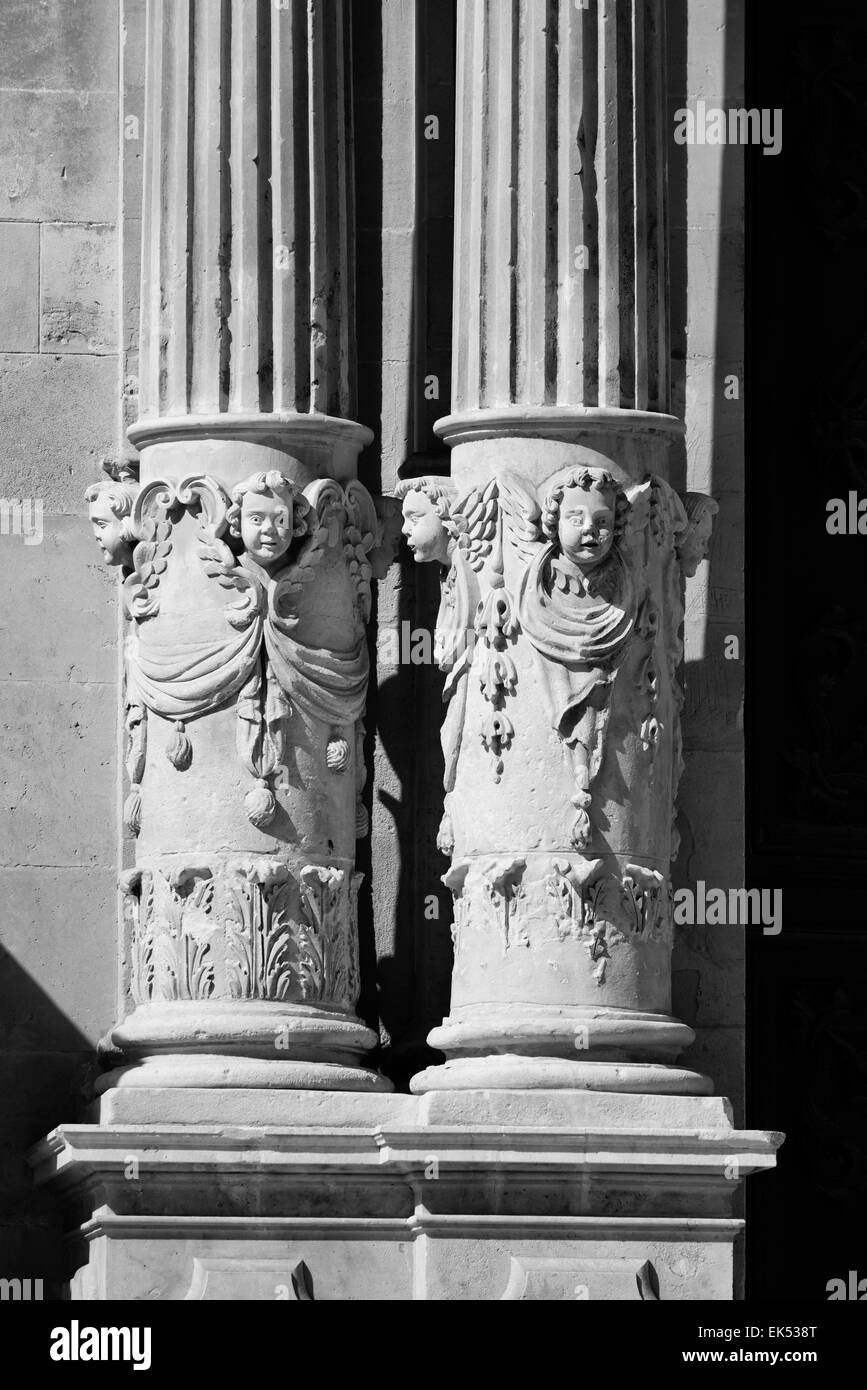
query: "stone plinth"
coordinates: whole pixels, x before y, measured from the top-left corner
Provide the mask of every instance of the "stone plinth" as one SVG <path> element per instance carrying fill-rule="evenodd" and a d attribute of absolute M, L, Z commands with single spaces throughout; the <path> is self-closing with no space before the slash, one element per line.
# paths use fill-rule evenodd
<path fill-rule="evenodd" d="M 658 1097 L 549 1091 L 480 1091 L 422 1096 L 183 1090 L 168 1094 L 145 1090 L 109 1092 L 93 1114 L 101 1123 L 60 1127 L 30 1155 L 38 1181 L 51 1183 L 77 1214 L 70 1232 L 72 1299 L 293 1299 L 340 1300 L 723 1300 L 732 1298 L 732 1246 L 744 1223 L 732 1216 L 734 1196 L 742 1178 L 773 1166 L 779 1135 L 733 1129 L 726 1101 L 708 1097 Z"/>

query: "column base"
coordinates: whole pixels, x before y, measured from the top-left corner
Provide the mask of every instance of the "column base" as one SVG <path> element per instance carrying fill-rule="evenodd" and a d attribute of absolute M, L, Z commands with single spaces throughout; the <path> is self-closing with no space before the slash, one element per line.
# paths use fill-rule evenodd
<path fill-rule="evenodd" d="M 279 1061 L 211 1054 L 168 1054 L 145 1058 L 139 1062 L 115 1069 L 101 1077 L 96 1087 L 98 1095 L 115 1088 L 130 1089 L 190 1088 L 253 1089 L 388 1092 L 392 1090 L 392 1082 L 371 1069 L 332 1062 L 291 1060 Z"/>
<path fill-rule="evenodd" d="M 122 1064 L 98 1080 L 98 1094 L 112 1088 L 236 1088 L 391 1091 L 391 1082 L 363 1064 L 366 1056 L 377 1044 L 376 1034 L 355 1017 L 337 1008 L 287 1004 L 265 1001 L 172 1002 L 143 1004 L 112 1030 L 107 1044 L 124 1055 Z"/>
<path fill-rule="evenodd" d="M 418 1096 L 198 1090 L 166 1092 L 160 1121 L 158 1091 L 110 1091 L 95 1107 L 96 1124 L 65 1125 L 51 1133 L 29 1157 L 37 1177 L 68 1202 L 69 1293 L 74 1301 L 302 1299 L 321 1301 L 731 1300 L 734 1292 L 733 1247 L 744 1223 L 733 1215 L 734 1196 L 743 1177 L 773 1167 L 781 1135 L 734 1130 L 727 1102 L 718 1097 L 651 1096 L 553 1091 L 477 1091 Z"/>
<path fill-rule="evenodd" d="M 589 1090 L 658 1094 L 708 1095 L 713 1092 L 713 1082 L 702 1074 L 672 1064 L 694 1040 L 694 1031 L 670 1015 L 620 1008 L 490 1004 L 459 1007 L 428 1035 L 429 1045 L 448 1054 L 446 1065 L 428 1068 L 413 1079 L 410 1089 L 417 1094 L 435 1090 L 493 1088 Z"/>
<path fill-rule="evenodd" d="M 453 1059 L 442 1065 L 427 1068 L 412 1079 L 411 1090 L 415 1095 L 438 1091 L 487 1089 L 548 1090 L 578 1090 L 657 1095 L 712 1095 L 713 1080 L 697 1072 L 667 1064 L 582 1060 L 503 1054 L 491 1056 Z"/>

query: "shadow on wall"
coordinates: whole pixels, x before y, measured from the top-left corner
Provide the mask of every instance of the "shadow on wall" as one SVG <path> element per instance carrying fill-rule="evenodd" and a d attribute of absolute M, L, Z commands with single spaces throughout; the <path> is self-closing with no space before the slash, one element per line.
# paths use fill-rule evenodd
<path fill-rule="evenodd" d="M 449 410 L 454 149 L 453 145 L 455 0 L 417 0 L 411 21 L 400 0 L 365 5 L 364 20 L 353 29 L 356 132 L 359 418 L 374 428 L 377 436 L 362 460 L 363 479 L 372 491 L 391 493 L 401 473 L 448 472 L 448 452 L 432 433 L 433 422 Z M 374 1028 L 378 1017 L 383 1045 L 379 1065 L 399 1088 L 406 1088 L 413 1074 L 442 1057 L 427 1046 L 426 1035 L 448 1012 L 451 969 L 451 897 L 439 879 L 449 865 L 435 845 L 442 804 L 442 755 L 439 742 L 443 678 L 436 667 L 400 662 L 395 670 L 381 669 L 368 699 L 368 766 L 374 769 L 369 789 L 373 825 L 371 840 L 360 847 L 359 867 L 375 880 L 360 902 L 360 928 L 365 982 L 359 1011 Z M 398 558 L 378 592 L 370 640 L 381 626 L 397 627 L 398 633 L 435 627 L 440 592 L 436 574 L 416 565 L 403 545 Z M 404 122 L 415 121 L 415 176 L 410 196 L 397 208 L 394 166 L 384 189 L 382 147 L 395 139 L 397 122 Z M 415 73 L 391 71 L 390 63 L 405 63 L 405 51 L 396 52 L 396 34 L 407 36 L 414 26 L 417 36 Z M 425 140 L 423 115 L 438 113 L 438 140 Z M 411 289 L 408 305 L 397 288 L 408 279 Z M 426 394 L 425 382 L 434 374 L 438 395 Z"/>
<path fill-rule="evenodd" d="M 68 1122 L 81 1115 L 99 1068 L 93 1045 L 62 1013 L 33 977 L 23 970 L 6 950 L 0 947 L 0 1086 L 4 1099 L 3 1127 L 0 1136 L 0 1279 L 41 1279 L 44 1299 L 60 1299 L 66 1274 L 63 1262 L 61 1203 L 36 1186 L 25 1156 L 31 1147 L 62 1120 Z"/>

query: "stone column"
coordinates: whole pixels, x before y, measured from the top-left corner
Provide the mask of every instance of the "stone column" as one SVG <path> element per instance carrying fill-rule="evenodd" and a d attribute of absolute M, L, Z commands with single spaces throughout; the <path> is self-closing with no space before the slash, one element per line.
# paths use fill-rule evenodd
<path fill-rule="evenodd" d="M 126 654 L 127 826 L 135 841 L 135 869 L 124 880 L 131 1000 L 107 1044 L 123 1054 L 107 1085 L 387 1089 L 387 1083 L 359 1063 L 377 1039 L 354 1015 L 358 987 L 356 836 L 364 835 L 362 723 L 368 672 L 365 633 L 377 523 L 372 500 L 356 479 L 357 456 L 372 434 L 354 421 L 352 213 L 348 6 L 338 0 L 265 4 L 250 0 L 150 0 L 148 7 L 143 232 L 140 417 L 129 433 L 142 458 L 140 482 L 130 473 L 96 485 L 87 493 L 95 530 L 108 560 L 121 567 L 129 631 Z"/>
<path fill-rule="evenodd" d="M 694 1034 L 670 1015 L 671 891 L 674 798 L 681 766 L 679 723 L 683 576 L 698 564 L 713 503 L 684 505 L 668 482 L 668 454 L 683 425 L 668 413 L 663 0 L 594 0 L 586 9 L 570 0 L 460 0 L 452 414 L 437 427 L 452 449 L 451 484 L 432 479 L 403 485 L 406 531 L 417 558 L 442 564 L 441 663 L 446 672 L 446 804 L 440 841 L 453 863 L 445 879 L 455 898 L 455 961 L 450 1015 L 428 1038 L 449 1060 L 414 1078 L 415 1091 L 454 1087 L 541 1087 L 697 1093 L 711 1090 L 709 1080 L 672 1063 Z"/>

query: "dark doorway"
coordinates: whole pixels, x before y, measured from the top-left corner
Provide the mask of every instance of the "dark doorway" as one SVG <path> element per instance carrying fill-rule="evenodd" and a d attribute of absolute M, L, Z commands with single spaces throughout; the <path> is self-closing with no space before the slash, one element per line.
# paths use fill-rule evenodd
<path fill-rule="evenodd" d="M 828 1282 L 856 1269 L 867 1278 L 867 619 L 867 536 L 828 534 L 826 505 L 832 498 L 867 497 L 867 16 L 861 0 L 791 0 L 783 6 L 753 0 L 747 52 L 749 105 L 783 108 L 783 151 L 777 158 L 749 150 L 748 367 L 748 885 L 783 891 L 783 930 L 776 938 L 751 931 L 748 952 L 748 1125 L 787 1132 L 777 1172 L 748 1182 L 747 1298 L 826 1300 Z"/>

